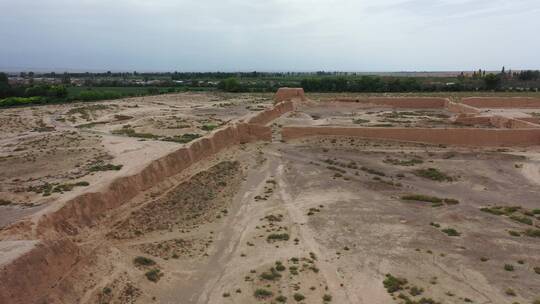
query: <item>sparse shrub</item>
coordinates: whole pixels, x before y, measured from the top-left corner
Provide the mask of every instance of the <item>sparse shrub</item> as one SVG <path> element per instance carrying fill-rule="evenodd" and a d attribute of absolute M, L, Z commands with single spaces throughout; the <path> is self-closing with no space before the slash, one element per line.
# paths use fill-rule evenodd
<path fill-rule="evenodd" d="M 446 198 L 444 199 L 444 203 L 446 203 L 448 205 L 454 205 L 459 204 L 459 200 L 450 198 Z"/>
<path fill-rule="evenodd" d="M 230 293 L 229 292 L 225 292 L 225 294 L 224 292 L 222 296 L 226 298 L 226 297 L 230 297 Z"/>
<path fill-rule="evenodd" d="M 353 119 L 353 123 L 356 124 L 361 124 L 370 122 L 370 120 L 363 119 L 357 118 L 359 119 Z"/>
<path fill-rule="evenodd" d="M 147 278 L 149 280 L 153 282 L 157 282 L 163 275 L 160 270 L 156 268 L 157 269 L 153 269 L 146 272 L 145 275 Z"/>
<path fill-rule="evenodd" d="M 294 300 L 298 302 L 304 300 L 305 298 L 305 296 L 303 294 L 299 293 L 295 293 L 293 296 Z"/>
<path fill-rule="evenodd" d="M 294 266 L 290 266 L 289 269 L 289 270 L 292 276 L 293 275 L 298 275 L 298 267 Z"/>
<path fill-rule="evenodd" d="M 384 287 L 387 289 L 388 293 L 392 293 L 403 289 L 408 282 L 405 278 L 394 277 L 393 275 L 389 274 L 387 274 L 385 279 L 383 282 Z"/>
<path fill-rule="evenodd" d="M 505 264 L 504 266 L 504 270 L 509 271 L 514 271 L 514 266 L 510 264 Z"/>
<path fill-rule="evenodd" d="M 525 216 L 511 215 L 510 218 L 511 219 L 517 222 L 519 222 L 528 225 L 532 225 L 533 223 L 533 221 L 529 218 Z"/>
<path fill-rule="evenodd" d="M 448 228 L 440 230 L 445 233 L 449 236 L 459 236 L 461 235 L 458 231 L 453 228 Z"/>
<path fill-rule="evenodd" d="M 519 233 L 519 232 L 511 230 L 509 230 L 508 233 L 512 236 L 518 237 L 522 235 Z"/>
<path fill-rule="evenodd" d="M 404 200 L 409 200 L 420 201 L 425 202 L 438 203 L 442 202 L 442 199 L 437 197 L 424 195 L 418 194 L 413 194 L 409 195 L 405 195 L 400 198 Z"/>
<path fill-rule="evenodd" d="M 271 297 L 274 294 L 270 291 L 265 289 L 260 288 L 260 289 L 255 290 L 254 295 L 255 298 L 259 299 L 263 299 Z"/>
<path fill-rule="evenodd" d="M 157 264 L 152 259 L 145 257 L 141 256 L 137 256 L 139 257 L 134 258 L 133 263 L 138 266 L 151 266 Z"/>
<path fill-rule="evenodd" d="M 533 269 L 536 274 L 540 274 L 540 267 L 534 267 Z"/>
<path fill-rule="evenodd" d="M 419 169 L 414 171 L 414 174 L 418 176 L 432 180 L 441 182 L 443 181 L 447 181 L 449 182 L 454 180 L 453 178 L 449 176 L 435 168 L 429 168 L 425 169 Z"/>
<path fill-rule="evenodd" d="M 201 129 L 205 131 L 211 131 L 217 128 L 219 126 L 212 124 L 206 124 L 202 126 L 201 125 Z"/>
<path fill-rule="evenodd" d="M 283 296 L 284 295 L 279 295 L 281 296 L 276 297 L 276 301 L 280 303 L 285 303 L 287 301 L 287 297 Z"/>
<path fill-rule="evenodd" d="M 535 237 L 540 238 L 540 229 L 529 229 L 525 230 L 524 234 L 527 236 L 531 237 Z"/>
<path fill-rule="evenodd" d="M 328 294 L 324 294 L 326 295 L 323 295 L 322 299 L 324 300 L 322 301 L 328 302 L 332 301 L 332 296 Z"/>
<path fill-rule="evenodd" d="M 364 167 L 359 168 L 363 171 L 373 175 L 381 176 L 385 176 L 387 175 L 383 172 L 370 168 Z"/>
<path fill-rule="evenodd" d="M 186 133 L 186 134 L 172 136 L 170 137 L 166 137 L 161 140 L 166 141 L 180 143 L 188 143 L 202 136 L 199 134 L 190 133 Z"/>
<path fill-rule="evenodd" d="M 388 158 L 383 161 L 384 163 L 388 163 L 393 165 L 402 166 L 413 166 L 417 164 L 422 164 L 423 162 L 423 160 L 417 158 L 413 158 L 409 160 L 403 160 Z"/>
<path fill-rule="evenodd" d="M 122 169 L 123 165 L 104 164 L 98 164 L 91 166 L 89 169 L 90 172 L 107 171 L 117 171 L 121 169 Z"/>
<path fill-rule="evenodd" d="M 266 280 L 273 281 L 278 279 L 281 278 L 281 274 L 274 268 L 273 267 L 267 272 L 265 272 L 261 273 L 260 277 L 262 280 Z"/>
<path fill-rule="evenodd" d="M 281 262 L 277 263 L 279 262 L 276 262 L 276 266 L 275 268 L 276 270 L 282 272 L 280 271 L 285 271 L 286 269 L 286 268 Z"/>
<path fill-rule="evenodd" d="M 268 242 L 277 241 L 288 241 L 289 239 L 289 235 L 288 233 L 284 233 L 278 234 L 274 233 L 267 236 L 267 240 Z"/>
<path fill-rule="evenodd" d="M 409 291 L 412 296 L 417 296 L 422 294 L 424 290 L 423 288 L 420 288 L 416 286 L 413 286 Z"/>
<path fill-rule="evenodd" d="M 505 290 L 505 294 L 509 296 L 516 296 L 516 294 L 514 290 L 510 288 L 509 288 Z"/>

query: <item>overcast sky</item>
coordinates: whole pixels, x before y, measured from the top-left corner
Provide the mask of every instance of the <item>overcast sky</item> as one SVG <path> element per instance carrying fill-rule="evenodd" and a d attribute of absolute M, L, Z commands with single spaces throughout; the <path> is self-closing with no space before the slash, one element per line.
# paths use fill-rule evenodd
<path fill-rule="evenodd" d="M 540 0 L 173 0 L 0 0 L 0 69 L 16 69 L 177 71 L 306 71 L 329 70 L 352 71 L 425 71 L 491 69 L 497 70 L 504 65 L 508 68 L 540 68 Z"/>

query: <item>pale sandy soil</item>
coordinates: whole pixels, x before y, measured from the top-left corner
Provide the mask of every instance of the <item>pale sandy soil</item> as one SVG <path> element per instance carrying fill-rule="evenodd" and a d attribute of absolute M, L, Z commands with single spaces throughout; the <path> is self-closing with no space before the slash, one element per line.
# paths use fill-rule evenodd
<path fill-rule="evenodd" d="M 10 204 L 0 207 L 0 228 L 20 218 L 46 209 L 58 201 L 64 201 L 82 192 L 103 187 L 116 177 L 135 173 L 152 161 L 178 148 L 182 143 L 164 141 L 165 137 L 180 136 L 186 133 L 204 135 L 211 131 L 204 126 L 216 127 L 271 105 L 270 95 L 213 94 L 203 93 L 197 94 L 185 93 L 88 103 L 79 103 L 6 109 L 0 110 L 0 197 Z M 69 191 L 50 191 L 45 195 L 44 187 L 71 184 L 78 182 L 88 182 L 90 186 L 77 186 Z M 155 137 L 140 138 L 122 134 L 114 134 L 114 130 L 121 130 L 126 126 L 138 133 L 148 134 Z M 123 167 L 119 170 L 93 171 L 93 167 L 108 164 Z"/>

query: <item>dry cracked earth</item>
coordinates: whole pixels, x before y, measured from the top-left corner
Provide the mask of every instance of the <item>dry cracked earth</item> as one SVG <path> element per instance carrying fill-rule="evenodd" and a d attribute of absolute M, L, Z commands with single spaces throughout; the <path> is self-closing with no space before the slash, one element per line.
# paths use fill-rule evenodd
<path fill-rule="evenodd" d="M 61 296 L 42 295 L 44 303 L 361 303 L 367 304 L 504 303 L 538 304 L 540 299 L 540 154 L 538 148 L 472 148 L 379 141 L 340 137 L 314 138 L 283 142 L 279 138 L 280 127 L 291 123 L 316 125 L 340 123 L 344 116 L 313 108 L 287 114 L 273 123 L 274 141 L 241 145 L 227 150 L 194 166 L 139 195 L 101 220 L 99 225 L 86 229 L 75 237 L 89 258 L 66 274 L 64 280 L 72 282 Z M 22 217 L 42 212 L 57 201 L 74 195 L 117 176 L 137 170 L 144 163 L 170 152 L 183 143 L 165 139 L 186 134 L 205 134 L 208 125 L 219 125 L 271 104 L 270 96 L 193 94 L 181 94 L 74 106 L 55 106 L 5 110 L 1 111 L 4 134 L 1 141 L 1 192 L 6 202 L 0 211 L 0 225 L 6 225 Z M 399 114 L 366 110 L 346 117 L 349 124 L 443 124 L 449 113 Z M 97 107 L 87 113 L 76 107 Z M 77 185 L 81 180 L 89 183 L 66 188 L 61 185 Z M 96 169 L 92 166 L 108 166 L 106 170 Z"/>

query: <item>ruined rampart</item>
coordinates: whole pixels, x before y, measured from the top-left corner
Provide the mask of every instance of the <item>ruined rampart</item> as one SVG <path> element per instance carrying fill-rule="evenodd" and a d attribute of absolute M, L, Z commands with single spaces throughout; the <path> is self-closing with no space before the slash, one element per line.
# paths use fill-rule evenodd
<path fill-rule="evenodd" d="M 363 105 L 369 105 L 377 107 L 382 107 L 414 109 L 423 109 L 444 108 L 448 100 L 444 98 L 430 97 L 366 97 L 364 98 L 342 98 L 334 99 L 333 102 L 356 103 Z"/>
<path fill-rule="evenodd" d="M 279 103 L 278 103 L 273 107 L 260 112 L 256 114 L 246 121 L 250 124 L 265 125 L 274 120 L 278 118 L 282 115 L 286 113 L 294 110 L 294 103 L 291 101 L 284 101 Z"/>
<path fill-rule="evenodd" d="M 473 107 L 480 108 L 540 108 L 540 98 L 522 97 L 471 97 L 467 98 L 463 98 L 462 103 Z"/>
<path fill-rule="evenodd" d="M 540 145 L 540 129 L 491 129 L 469 128 L 453 128 L 449 129 L 437 128 L 370 128 L 348 127 L 300 127 L 292 126 L 282 128 L 282 140 L 288 140 L 312 136 L 344 136 L 390 140 L 410 142 L 475 146 L 525 146 Z"/>
<path fill-rule="evenodd" d="M 0 303 L 20 304 L 41 303 L 52 303 L 48 301 L 48 294 L 56 285 L 69 271 L 80 258 L 80 250 L 72 241 L 64 239 L 62 240 L 46 241 L 40 242 L 31 250 L 18 257 L 10 263 L 3 265 L 0 271 L 1 284 L 0 285 Z"/>
<path fill-rule="evenodd" d="M 303 101 L 307 100 L 306 99 L 303 88 L 289 88 L 285 87 L 283 88 L 279 88 L 274 97 L 274 101 L 277 103 L 284 101 L 292 101 L 293 99 L 297 99 Z"/>
<path fill-rule="evenodd" d="M 180 173 L 185 169 L 204 158 L 214 155 L 223 150 L 232 146 L 259 140 L 271 140 L 271 129 L 260 125 L 237 123 L 217 130 L 206 136 L 196 140 L 185 146 L 167 155 L 152 162 L 139 173 L 129 176 L 121 177 L 115 180 L 103 191 L 83 194 L 67 202 L 57 211 L 43 216 L 39 222 L 38 233 L 44 235 L 52 230 L 70 235 L 77 234 L 80 227 L 90 226 L 96 222 L 110 209 L 116 208 L 134 197 L 139 193 L 153 187 L 167 178 Z"/>

